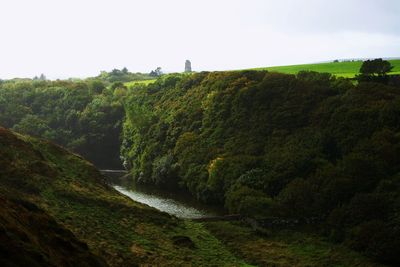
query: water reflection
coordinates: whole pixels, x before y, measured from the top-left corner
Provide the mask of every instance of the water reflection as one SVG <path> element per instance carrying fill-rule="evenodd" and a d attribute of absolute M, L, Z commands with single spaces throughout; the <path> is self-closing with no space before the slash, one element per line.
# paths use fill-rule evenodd
<path fill-rule="evenodd" d="M 192 207 L 186 204 L 173 199 L 167 198 L 149 193 L 130 190 L 122 186 L 115 185 L 114 188 L 121 193 L 129 197 L 135 201 L 142 203 L 155 208 L 159 210 L 176 216 L 182 218 L 199 218 L 211 216 L 215 216 L 216 214 L 211 212 Z"/>

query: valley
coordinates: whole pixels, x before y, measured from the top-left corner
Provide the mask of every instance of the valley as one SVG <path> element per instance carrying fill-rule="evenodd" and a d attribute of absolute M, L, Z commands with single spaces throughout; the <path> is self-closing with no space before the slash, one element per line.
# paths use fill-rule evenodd
<path fill-rule="evenodd" d="M 394 75 L 387 83 L 365 82 L 358 83 L 327 73 L 301 71 L 296 75 L 257 70 L 164 75 L 152 82 L 136 83 L 128 88 L 121 82 L 109 83 L 91 79 L 79 82 L 12 80 L 0 83 L 0 123 L 12 129 L 0 128 L 0 197 L 3 204 L 1 240 L 10 245 L 1 247 L 2 262 L 6 266 L 14 262 L 18 251 L 22 251 L 18 263 L 36 266 L 68 265 L 79 259 L 81 266 L 141 266 L 145 265 L 172 266 L 189 264 L 194 266 L 380 266 L 396 263 L 398 246 L 397 211 L 399 197 L 398 178 L 400 145 L 398 120 L 400 92 Z M 28 220 L 34 221 L 37 228 L 30 228 Z"/>

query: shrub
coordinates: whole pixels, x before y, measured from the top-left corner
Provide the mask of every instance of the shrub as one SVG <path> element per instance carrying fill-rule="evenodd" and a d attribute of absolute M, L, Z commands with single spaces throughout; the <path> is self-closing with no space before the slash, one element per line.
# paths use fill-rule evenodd
<path fill-rule="evenodd" d="M 237 213 L 248 216 L 257 217 L 265 217 L 270 215 L 270 208 L 273 203 L 272 199 L 268 197 L 263 193 L 261 191 L 250 188 L 246 186 L 235 185 L 227 192 L 226 196 L 225 207 L 232 213 Z"/>

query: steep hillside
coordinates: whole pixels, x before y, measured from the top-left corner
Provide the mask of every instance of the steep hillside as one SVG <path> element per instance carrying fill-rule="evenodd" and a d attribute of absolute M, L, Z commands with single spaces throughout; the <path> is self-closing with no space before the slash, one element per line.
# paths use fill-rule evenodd
<path fill-rule="evenodd" d="M 123 155 L 135 181 L 174 189 L 180 187 L 188 190 L 202 202 L 224 205 L 229 211 L 259 218 L 279 217 L 302 222 L 311 222 L 323 225 L 323 233 L 334 241 L 346 244 L 384 262 L 399 262 L 400 232 L 399 226 L 400 192 L 400 88 L 376 83 L 361 83 L 356 85 L 327 73 L 300 72 L 297 76 L 259 71 L 232 72 L 199 73 L 191 76 L 169 76 L 145 87 L 132 90 L 125 103 L 127 111 L 124 127 Z"/>
<path fill-rule="evenodd" d="M 102 176 L 90 163 L 58 146 L 48 142 L 16 134 L 0 127 L 0 198 L 1 202 L 0 229 L 0 241 L 1 266 L 136 266 L 140 264 L 151 264 L 165 266 L 175 266 L 191 263 L 198 265 L 211 265 L 209 264 L 236 266 L 242 265 L 242 261 L 234 256 L 222 246 L 220 242 L 199 225 L 193 228 L 188 226 L 183 222 L 166 214 L 132 201 L 104 183 Z"/>
<path fill-rule="evenodd" d="M 0 219 L 0 266 L 36 266 L 40 267 L 47 266 L 106 266 L 105 262 L 90 251 L 85 243 L 78 240 L 69 230 L 57 223 L 54 219 L 41 209 L 30 201 L 18 199 L 12 199 L 2 196 L 0 198 L 1 205 L 0 210 L 1 214 Z"/>

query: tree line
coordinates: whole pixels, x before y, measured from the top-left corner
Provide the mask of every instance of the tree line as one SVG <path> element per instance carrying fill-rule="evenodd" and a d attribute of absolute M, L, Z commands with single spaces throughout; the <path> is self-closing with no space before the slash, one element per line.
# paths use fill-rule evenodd
<path fill-rule="evenodd" d="M 101 168 L 120 168 L 121 164 L 119 157 L 120 137 L 122 129 L 122 120 L 124 116 L 124 110 L 120 99 L 126 89 L 120 86 L 115 88 L 111 86 L 106 87 L 106 83 L 100 80 L 91 80 L 75 82 L 69 81 L 23 80 L 13 80 L 11 81 L 3 81 L 0 85 L 0 125 L 22 133 L 51 140 L 80 154 L 88 159 Z"/>

